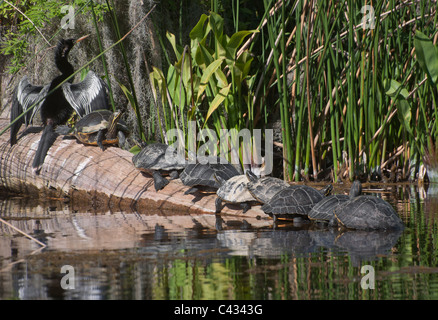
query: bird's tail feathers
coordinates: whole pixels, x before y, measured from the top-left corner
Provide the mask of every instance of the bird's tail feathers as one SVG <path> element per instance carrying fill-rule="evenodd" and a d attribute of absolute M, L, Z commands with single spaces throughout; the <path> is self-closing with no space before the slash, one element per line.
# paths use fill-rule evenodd
<path fill-rule="evenodd" d="M 43 164 L 48 151 L 55 141 L 59 134 L 54 131 L 54 127 L 52 123 L 48 123 L 44 128 L 34 159 L 32 166 L 35 173 L 39 174 Z"/>

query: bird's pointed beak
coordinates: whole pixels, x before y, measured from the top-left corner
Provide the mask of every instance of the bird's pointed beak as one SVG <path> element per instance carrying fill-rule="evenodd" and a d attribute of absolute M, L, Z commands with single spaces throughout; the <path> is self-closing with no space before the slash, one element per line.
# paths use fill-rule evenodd
<path fill-rule="evenodd" d="M 89 37 L 91 35 L 89 34 L 84 36 L 83 36 L 79 38 L 74 42 L 77 43 Z"/>

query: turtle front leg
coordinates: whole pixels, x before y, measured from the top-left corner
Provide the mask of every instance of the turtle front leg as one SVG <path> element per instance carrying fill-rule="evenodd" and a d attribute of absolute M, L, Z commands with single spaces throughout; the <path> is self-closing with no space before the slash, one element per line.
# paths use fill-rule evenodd
<path fill-rule="evenodd" d="M 101 149 L 103 152 L 105 149 L 103 145 L 104 133 L 104 131 L 103 130 L 99 130 L 97 136 L 97 144 Z"/>
<path fill-rule="evenodd" d="M 219 197 L 217 197 L 215 201 L 215 213 L 220 213 L 222 208 L 222 199 Z"/>
<path fill-rule="evenodd" d="M 184 192 L 184 195 L 187 195 L 196 193 L 198 190 L 198 189 L 199 188 L 193 187 Z"/>
<path fill-rule="evenodd" d="M 251 207 L 248 203 L 244 202 L 246 203 L 241 203 L 240 205 L 241 209 L 242 207 L 243 213 L 246 213 Z"/>
<path fill-rule="evenodd" d="M 117 135 L 118 139 L 118 144 L 120 148 L 123 148 L 125 144 L 126 140 L 126 136 L 125 135 L 122 131 L 118 131 Z"/>
<path fill-rule="evenodd" d="M 169 182 L 168 180 L 161 175 L 159 171 L 154 171 L 153 176 L 154 180 L 154 184 L 156 191 L 158 191 L 164 188 Z"/>

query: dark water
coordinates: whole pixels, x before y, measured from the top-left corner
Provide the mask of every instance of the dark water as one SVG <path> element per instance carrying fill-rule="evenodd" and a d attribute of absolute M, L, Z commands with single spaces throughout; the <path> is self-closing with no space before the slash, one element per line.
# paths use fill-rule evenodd
<path fill-rule="evenodd" d="M 438 299 L 438 197 L 431 187 L 425 190 L 413 185 L 401 185 L 385 188 L 384 192 L 377 193 L 393 205 L 406 225 L 405 231 L 395 233 L 350 231 L 341 233 L 336 230 L 315 228 L 304 225 L 285 224 L 273 229 L 272 222 L 224 216 L 220 219 L 212 215 L 165 215 L 159 212 L 136 213 L 79 211 L 72 210 L 68 205 L 56 202 L 37 204 L 21 199 L 0 200 L 0 217 L 46 245 L 44 249 L 37 243 L 0 222 L 0 299 L 246 299 L 299 300 L 338 299 L 366 300 L 383 299 Z"/>

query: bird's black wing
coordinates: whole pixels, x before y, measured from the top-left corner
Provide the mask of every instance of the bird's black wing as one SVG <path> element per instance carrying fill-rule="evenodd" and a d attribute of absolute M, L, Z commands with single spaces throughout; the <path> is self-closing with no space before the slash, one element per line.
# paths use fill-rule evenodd
<path fill-rule="evenodd" d="M 111 109 L 108 97 L 108 88 L 106 83 L 92 71 L 90 70 L 84 80 L 76 84 L 66 83 L 61 86 L 66 99 L 79 116 L 81 117 L 93 111 L 104 109 L 110 110 Z"/>
<path fill-rule="evenodd" d="M 17 140 L 17 134 L 23 122 L 27 126 L 31 123 L 35 115 L 41 107 L 48 92 L 50 85 L 42 86 L 33 86 L 28 80 L 26 75 L 20 82 L 14 91 L 11 112 L 11 123 L 10 142 L 13 146 Z M 23 112 L 27 112 L 22 116 L 21 116 Z M 35 103 L 36 105 L 31 109 L 31 108 Z"/>

